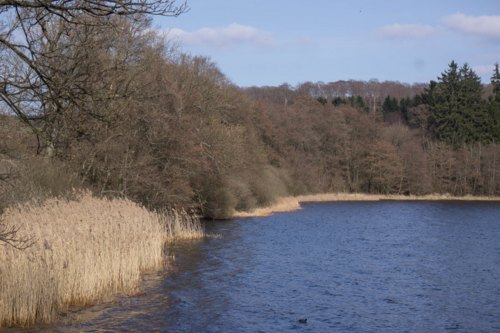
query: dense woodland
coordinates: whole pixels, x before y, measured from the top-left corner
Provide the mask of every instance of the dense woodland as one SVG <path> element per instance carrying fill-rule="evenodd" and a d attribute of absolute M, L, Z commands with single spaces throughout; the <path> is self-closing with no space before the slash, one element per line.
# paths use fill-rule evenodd
<path fill-rule="evenodd" d="M 500 195 L 500 76 L 497 64 L 489 85 L 483 85 L 469 65 L 452 62 L 431 83 L 410 85 L 397 82 L 360 81 L 308 82 L 295 86 L 241 88 L 231 83 L 209 58 L 182 54 L 151 28 L 150 20 L 139 10 L 131 15 L 113 15 L 85 10 L 70 13 L 10 6 L 10 2 L 0 2 L 0 11 L 14 10 L 12 24 L 2 23 L 0 35 L 0 209 L 17 202 L 69 194 L 73 188 L 88 188 L 99 195 L 128 197 L 151 208 L 184 207 L 208 217 L 228 218 L 233 210 L 246 210 L 269 203 L 280 196 L 322 192 L 356 192 L 413 194 L 446 193 L 454 195 Z M 184 8 L 170 7 L 173 15 L 180 14 Z M 15 34 L 23 34 L 25 43 L 18 42 Z"/>

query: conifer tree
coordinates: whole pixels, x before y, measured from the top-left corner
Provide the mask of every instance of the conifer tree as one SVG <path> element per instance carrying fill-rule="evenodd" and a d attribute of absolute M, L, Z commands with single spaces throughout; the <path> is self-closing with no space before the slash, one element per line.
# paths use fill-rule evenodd
<path fill-rule="evenodd" d="M 437 138 L 455 147 L 459 147 L 465 143 L 478 142 L 492 142 L 492 133 L 491 118 L 485 104 L 481 99 L 482 91 L 482 86 L 479 76 L 466 64 L 459 68 L 458 64 L 453 61 L 449 64 L 449 68 L 438 77 L 438 82 L 433 89 L 433 98 L 429 101 L 429 105 L 431 113 L 430 123 L 431 129 Z"/>
<path fill-rule="evenodd" d="M 458 141 L 457 135 L 461 135 L 458 126 L 464 122 L 459 111 L 458 97 L 459 83 L 459 76 L 458 65 L 453 60 L 449 65 L 448 70 L 442 73 L 434 90 L 433 95 L 433 100 L 430 106 L 431 114 L 430 125 L 437 138 L 455 146 Z"/>
<path fill-rule="evenodd" d="M 491 78 L 491 84 L 493 88 L 494 98 L 494 99 L 496 102 L 500 102 L 500 75 L 499 64 L 497 63 L 496 62 L 493 76 Z"/>
<path fill-rule="evenodd" d="M 398 101 L 393 97 L 387 96 L 384 101 L 382 106 L 382 110 L 384 113 L 395 112 L 399 111 L 400 108 L 399 105 Z"/>
<path fill-rule="evenodd" d="M 460 107 L 464 113 L 466 123 L 465 130 L 466 132 L 464 140 L 466 142 L 482 142 L 486 143 L 492 141 L 492 124 L 487 105 L 482 98 L 482 86 L 480 77 L 465 63 L 460 70 L 460 74 L 461 80 L 459 98 Z"/>
<path fill-rule="evenodd" d="M 493 88 L 493 96 L 490 101 L 489 108 L 490 115 L 492 119 L 493 133 L 494 139 L 496 143 L 500 142 L 500 77 L 499 64 L 496 62 L 494 72 L 491 78 L 491 84 Z"/>

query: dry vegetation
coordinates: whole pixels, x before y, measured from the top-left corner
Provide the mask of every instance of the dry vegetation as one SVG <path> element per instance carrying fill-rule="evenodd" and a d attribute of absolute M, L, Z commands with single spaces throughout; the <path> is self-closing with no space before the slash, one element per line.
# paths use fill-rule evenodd
<path fill-rule="evenodd" d="M 250 211 L 235 211 L 232 216 L 237 218 L 268 216 L 274 213 L 292 211 L 301 209 L 300 203 L 305 202 L 326 202 L 349 201 L 385 201 L 389 200 L 400 201 L 500 201 L 500 197 L 484 196 L 474 196 L 470 195 L 460 196 L 453 196 L 449 194 L 410 195 L 389 195 L 375 194 L 353 193 L 323 193 L 307 195 L 293 196 L 280 198 L 274 203 L 265 207 L 254 209 Z"/>
<path fill-rule="evenodd" d="M 458 128 L 438 121 L 446 107 L 447 80 L 441 78 L 437 84 L 408 86 L 397 82 L 339 81 L 325 84 L 306 82 L 295 87 L 287 86 L 242 89 L 232 84 L 210 59 L 178 53 L 161 34 L 156 33 L 147 14 L 178 15 L 187 9 L 184 0 L 105 1 L 37 1 L 39 6 L 27 1 L 0 1 L 0 211 L 0 275 L 0 325 L 27 324 L 36 320 L 47 321 L 70 305 L 92 303 L 118 292 L 134 292 L 142 270 L 153 269 L 162 264 L 162 242 L 177 237 L 199 237 L 202 233 L 199 222 L 183 213 L 153 213 L 125 199 L 101 200 L 87 194 L 72 198 L 73 189 L 89 189 L 99 196 L 128 198 L 150 209 L 180 207 L 210 218 L 262 215 L 301 208 L 300 201 L 472 199 L 500 196 L 500 76 L 498 65 L 487 96 L 483 96 L 480 81 L 463 68 L 464 76 L 472 79 L 457 83 L 467 102 L 453 113 L 470 115 L 451 123 L 461 123 Z M 35 244 L 25 251 L 16 251 L 11 245 L 26 245 L 32 234 Z M 369 193 L 304 196 L 313 193 Z M 459 130 L 464 133 L 460 140 L 448 140 Z M 451 193 L 451 197 L 431 193 Z M 60 196 L 73 201 L 52 199 Z M 482 106 L 476 111 L 469 104 Z"/>
<path fill-rule="evenodd" d="M 0 72 L 0 79 L 7 82 L 1 106 L 5 111 L 0 118 L 0 209 L 34 195 L 44 197 L 63 194 L 71 186 L 88 188 L 100 195 L 127 197 L 150 208 L 181 207 L 209 218 L 229 218 L 234 211 L 247 211 L 268 205 L 281 197 L 330 192 L 427 195 L 433 193 L 449 193 L 453 195 L 499 196 L 500 189 L 500 82 L 497 86 L 499 104 L 491 103 L 492 95 L 476 104 L 490 107 L 487 120 L 498 134 L 487 140 L 471 137 L 459 145 L 450 146 L 436 133 L 435 118 L 438 107 L 430 102 L 434 93 L 442 97 L 444 86 L 431 93 L 425 85 L 407 85 L 395 82 L 338 81 L 326 84 L 305 83 L 295 86 L 266 87 L 242 89 L 232 84 L 210 59 L 186 55 L 172 49 L 168 41 L 153 30 L 147 17 L 142 16 L 132 19 L 122 16 L 110 19 L 69 12 L 69 19 L 85 16 L 85 21 L 68 22 L 46 8 L 34 12 L 24 7 L 22 17 L 13 16 L 13 27 L 30 26 L 28 40 L 33 42 L 34 54 L 26 54 L 32 61 L 27 64 L 8 63 Z M 41 86 L 29 86 L 25 72 L 35 77 L 47 78 Z M 20 55 L 7 48 L 0 55 L 6 59 L 17 59 Z M 53 32 L 44 34 L 39 23 Z M 472 119 L 466 118 L 463 125 L 467 128 Z M 397 107 L 387 109 L 387 100 Z"/>
<path fill-rule="evenodd" d="M 47 322 L 53 320 L 58 313 L 66 311 L 69 306 L 82 306 L 105 300 L 118 293 L 132 294 L 136 292 L 141 278 L 141 272 L 160 268 L 164 263 L 164 243 L 175 238 L 198 238 L 204 236 L 200 223 L 183 212 L 173 212 L 166 214 L 152 212 L 126 199 L 99 199 L 86 192 L 78 195 L 74 200 L 50 199 L 41 204 L 25 204 L 8 208 L 3 215 L 1 223 L 19 228 L 19 236 L 29 236 L 35 243 L 27 249 L 20 251 L 9 245 L 0 246 L 0 327 L 15 325 L 25 326 L 37 322 Z"/>
<path fill-rule="evenodd" d="M 486 196 L 475 196 L 471 195 L 459 196 L 455 196 L 448 194 L 443 194 L 413 195 L 391 195 L 355 193 L 323 193 L 325 194 L 302 195 L 295 198 L 300 202 L 323 202 L 346 201 L 381 201 L 385 200 L 406 201 L 500 201 L 500 197 Z"/>
<path fill-rule="evenodd" d="M 284 197 L 276 200 L 276 202 L 272 204 L 265 207 L 257 208 L 247 211 L 234 211 L 232 215 L 233 217 L 238 218 L 248 217 L 267 216 L 279 212 L 285 212 L 297 210 L 301 208 L 300 203 L 297 197 Z"/>

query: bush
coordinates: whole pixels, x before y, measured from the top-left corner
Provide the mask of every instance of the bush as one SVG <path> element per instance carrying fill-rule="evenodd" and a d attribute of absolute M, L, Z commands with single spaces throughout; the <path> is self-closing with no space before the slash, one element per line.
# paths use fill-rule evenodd
<path fill-rule="evenodd" d="M 73 173 L 61 162 L 46 159 L 38 157 L 34 157 L 23 159 L 17 159 L 7 158 L 4 156 L 0 161 L 0 174 L 5 175 L 4 179 L 0 181 L 0 213 L 8 207 L 17 204 L 33 201 L 40 202 L 51 197 L 66 197 L 71 196 L 72 191 L 82 185 L 77 180 L 77 176 Z"/>

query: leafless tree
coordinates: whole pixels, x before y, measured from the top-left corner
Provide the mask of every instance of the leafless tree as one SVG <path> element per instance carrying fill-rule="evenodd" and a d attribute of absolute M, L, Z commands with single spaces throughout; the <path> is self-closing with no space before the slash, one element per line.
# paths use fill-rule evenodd
<path fill-rule="evenodd" d="M 141 35 L 148 34 L 148 15 L 176 16 L 188 10 L 186 2 L 174 0 L 117 0 L 111 1 L 75 0 L 0 0 L 0 107 L 5 106 L 36 134 L 40 152 L 43 147 L 48 155 L 53 155 L 57 145 L 67 133 L 82 137 L 86 135 L 82 127 L 83 117 L 91 117 L 105 121 L 103 114 L 95 111 L 105 109 L 113 100 L 126 98 L 128 84 L 133 80 L 126 67 L 138 60 L 133 57 L 138 51 L 133 48 L 141 48 Z M 21 250 L 31 246 L 33 239 L 19 234 L 19 227 L 7 224 L 0 219 L 0 245 L 9 245 Z M 0 173 L 0 181 L 5 182 L 11 174 Z M 135 39 L 130 43 L 127 39 Z"/>
<path fill-rule="evenodd" d="M 53 14 L 74 23 L 80 14 L 86 14 L 94 16 L 129 15 L 144 14 L 170 16 L 175 16 L 179 15 L 188 9 L 186 2 L 177 3 L 175 0 L 111 0 L 105 1 L 83 0 L 0 0 L 0 11 L 4 12 L 13 8 L 16 9 L 24 8 L 32 10 L 39 10 L 49 14 Z"/>
<path fill-rule="evenodd" d="M 72 115 L 67 114 L 69 109 L 85 110 L 88 114 L 99 117 L 86 109 L 98 97 L 102 99 L 121 97 L 114 91 L 103 97 L 104 90 L 96 97 L 90 89 L 94 80 L 98 80 L 100 76 L 96 71 L 95 64 L 90 57 L 99 47 L 99 43 L 111 29 L 123 29 L 123 21 L 140 22 L 147 21 L 147 15 L 177 16 L 188 10 L 186 2 L 173 0 L 126 0 L 104 1 L 76 0 L 22 0 L 16 1 L 0 0 L 0 100 L 20 119 L 29 126 L 46 147 L 49 155 L 53 154 L 55 141 L 57 141 L 58 128 L 71 121 L 76 121 Z M 109 54 L 114 52 L 112 45 L 105 45 Z M 98 68 L 104 72 L 111 68 Z M 118 66 L 115 61 L 112 66 Z"/>

